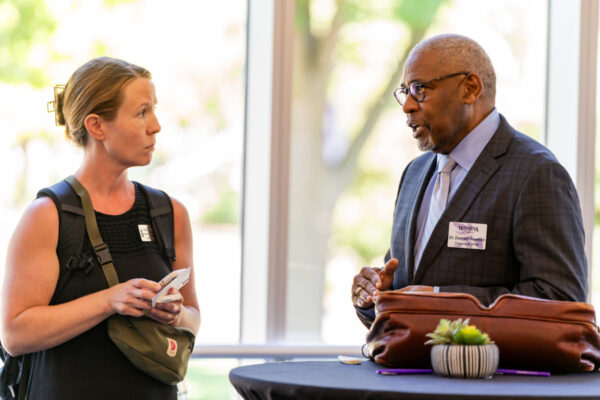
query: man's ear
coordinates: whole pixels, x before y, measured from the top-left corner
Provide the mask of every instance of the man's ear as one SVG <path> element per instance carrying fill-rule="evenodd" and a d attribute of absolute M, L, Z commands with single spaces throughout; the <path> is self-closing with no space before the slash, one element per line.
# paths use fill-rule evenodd
<path fill-rule="evenodd" d="M 463 99 L 466 104 L 473 104 L 481 95 L 483 91 L 483 83 L 479 75 L 472 73 L 465 77 L 463 85 L 464 89 Z"/>
<path fill-rule="evenodd" d="M 84 119 L 84 124 L 89 135 L 94 139 L 100 141 L 104 140 L 104 132 L 103 130 L 104 126 L 104 122 L 102 118 L 96 114 L 90 114 Z"/>

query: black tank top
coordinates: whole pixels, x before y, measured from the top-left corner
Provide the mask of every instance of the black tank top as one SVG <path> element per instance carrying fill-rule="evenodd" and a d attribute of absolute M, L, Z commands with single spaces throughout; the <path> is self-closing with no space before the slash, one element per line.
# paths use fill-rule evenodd
<path fill-rule="evenodd" d="M 105 321 L 61 345 L 32 354 L 32 368 L 29 381 L 28 400 L 75 400 L 140 399 L 173 400 L 177 398 L 176 387 L 161 383 L 133 366 L 108 337 Z M 135 183 L 135 202 L 131 209 L 120 215 L 108 215 L 96 212 L 99 230 L 112 255 L 115 268 L 120 282 L 140 277 L 158 281 L 171 270 L 151 233 L 151 241 L 142 241 L 140 230 L 144 232 L 152 225 L 147 202 L 137 183 Z M 104 274 L 94 257 L 94 263 L 90 269 L 80 268 L 68 272 L 66 265 L 60 265 L 59 283 L 64 280 L 50 304 L 60 304 L 108 288 Z M 86 236 L 83 254 L 90 257 L 95 253 Z"/>

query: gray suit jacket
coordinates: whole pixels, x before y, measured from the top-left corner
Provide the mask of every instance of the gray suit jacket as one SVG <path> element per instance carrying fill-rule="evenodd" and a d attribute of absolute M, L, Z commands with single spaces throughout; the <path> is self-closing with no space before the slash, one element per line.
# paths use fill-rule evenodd
<path fill-rule="evenodd" d="M 487 306 L 503 293 L 513 293 L 536 297 L 561 300 L 586 301 L 587 289 L 587 265 L 584 250 L 584 231 L 578 198 L 574 185 L 567 172 L 548 149 L 532 139 L 513 129 L 502 116 L 499 128 L 484 149 L 451 200 L 431 235 L 415 274 L 413 251 L 416 240 L 415 228 L 418 210 L 427 185 L 436 167 L 436 155 L 428 152 L 414 160 L 407 166 L 400 183 L 395 209 L 390 248 L 385 259 L 398 258 L 399 266 L 395 274 L 392 289 L 413 285 L 439 286 L 441 292 L 460 292 L 472 294 Z M 450 221 L 487 224 L 487 241 L 485 250 L 478 250 L 447 247 Z M 373 308 L 366 310 L 356 308 L 359 317 L 368 327 L 374 318 Z"/>

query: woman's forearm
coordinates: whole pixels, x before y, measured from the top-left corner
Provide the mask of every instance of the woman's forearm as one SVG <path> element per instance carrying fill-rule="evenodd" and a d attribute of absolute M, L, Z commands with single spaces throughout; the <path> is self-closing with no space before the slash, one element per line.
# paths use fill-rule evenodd
<path fill-rule="evenodd" d="M 3 328 L 3 345 L 9 354 L 14 356 L 44 350 L 61 344 L 75 337 L 97 325 L 113 313 L 106 298 L 106 289 L 59 305 L 35 306 L 27 309 L 17 315 L 9 322 L 5 321 Z"/>

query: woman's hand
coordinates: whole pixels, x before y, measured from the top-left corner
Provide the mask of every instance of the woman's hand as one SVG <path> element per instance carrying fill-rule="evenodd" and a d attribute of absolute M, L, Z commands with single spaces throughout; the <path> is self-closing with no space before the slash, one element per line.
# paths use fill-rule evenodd
<path fill-rule="evenodd" d="M 168 295 L 173 295 L 179 299 L 164 303 L 157 303 L 153 309 L 152 307 L 148 316 L 154 320 L 160 323 L 170 325 L 176 325 L 181 313 L 183 305 L 183 297 L 179 291 L 173 288 L 172 287 L 169 291 Z"/>
<path fill-rule="evenodd" d="M 154 296 L 161 288 L 159 283 L 149 280 L 140 278 L 138 279 L 132 279 L 126 282 L 114 286 L 108 289 L 108 300 L 111 310 L 115 313 L 137 317 L 141 317 L 151 309 L 151 301 Z"/>

